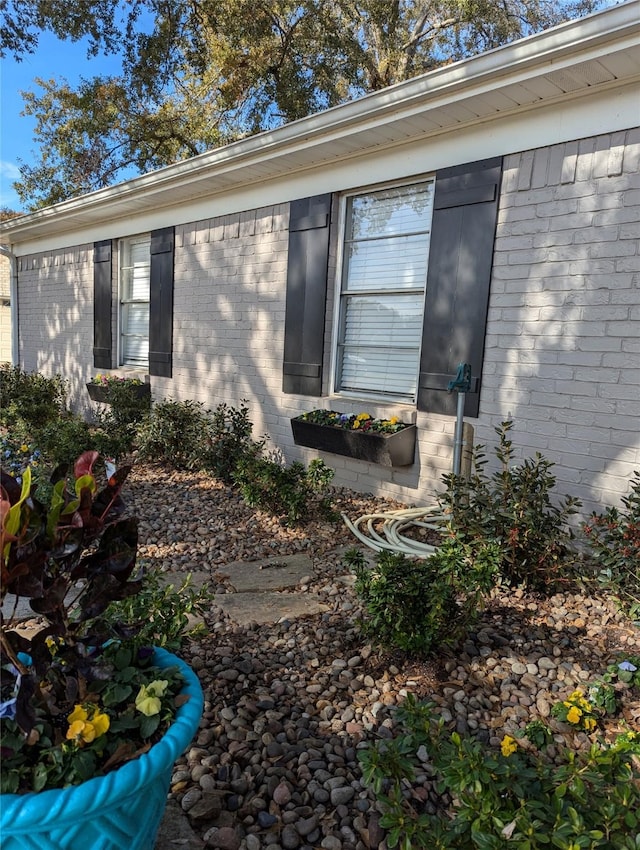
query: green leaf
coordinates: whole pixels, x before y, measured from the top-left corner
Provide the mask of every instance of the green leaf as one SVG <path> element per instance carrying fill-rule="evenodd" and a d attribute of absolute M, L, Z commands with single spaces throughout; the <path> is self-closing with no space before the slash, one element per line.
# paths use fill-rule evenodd
<path fill-rule="evenodd" d="M 151 737 L 158 727 L 160 722 L 160 714 L 149 717 L 143 715 L 140 724 L 140 733 L 145 740 Z"/>
<path fill-rule="evenodd" d="M 33 790 L 36 792 L 41 791 L 45 787 L 48 776 L 47 770 L 44 764 L 40 763 L 34 767 L 33 774 Z"/>

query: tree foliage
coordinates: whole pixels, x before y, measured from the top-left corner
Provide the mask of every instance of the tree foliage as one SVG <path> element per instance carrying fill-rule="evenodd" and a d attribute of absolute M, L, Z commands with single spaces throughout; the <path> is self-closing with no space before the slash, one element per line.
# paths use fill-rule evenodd
<path fill-rule="evenodd" d="M 22 200 L 35 208 L 114 183 L 126 172 L 140 173 L 183 159 L 239 137 L 272 128 L 570 19 L 594 10 L 606 0 L 372 0 L 193 0 L 189 3 L 172 0 L 88 0 L 72 3 L 55 0 L 4 0 L 4 19 L 0 27 L 0 55 L 10 53 L 18 58 L 36 49 L 39 32 L 48 30 L 65 39 L 87 41 L 89 55 L 118 52 L 122 58 L 122 74 L 109 78 L 83 79 L 74 90 L 64 79 L 37 80 L 41 92 L 27 92 L 25 112 L 36 117 L 35 138 L 41 149 L 35 166 L 22 166 L 17 189 Z"/>

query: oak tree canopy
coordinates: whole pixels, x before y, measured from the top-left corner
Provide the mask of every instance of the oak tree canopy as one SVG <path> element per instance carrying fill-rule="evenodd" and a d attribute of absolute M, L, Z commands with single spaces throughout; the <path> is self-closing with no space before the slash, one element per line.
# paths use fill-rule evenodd
<path fill-rule="evenodd" d="M 38 89 L 23 93 L 26 114 L 35 117 L 36 164 L 21 164 L 16 190 L 26 207 L 34 209 L 94 190 L 197 154 L 247 135 L 270 129 L 595 10 L 607 0 L 189 0 L 0 0 L 0 54 L 21 58 L 37 49 L 39 35 L 46 30 L 71 41 L 86 40 L 89 60 L 102 52 L 121 56 L 121 71 L 116 75 L 83 78 L 74 88 L 61 76 L 35 80 Z"/>

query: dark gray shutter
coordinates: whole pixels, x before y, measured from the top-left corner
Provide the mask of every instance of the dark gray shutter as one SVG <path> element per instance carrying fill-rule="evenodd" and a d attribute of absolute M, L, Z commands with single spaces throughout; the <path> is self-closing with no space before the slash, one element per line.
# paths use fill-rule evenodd
<path fill-rule="evenodd" d="M 456 415 L 456 393 L 447 393 L 447 383 L 455 377 L 459 362 L 470 363 L 472 368 L 471 392 L 467 393 L 465 401 L 465 416 L 478 416 L 480 386 L 483 360 L 491 273 L 502 167 L 502 157 L 490 159 L 437 171 L 427 282 L 427 288 L 417 406 L 419 410 Z"/>
<path fill-rule="evenodd" d="M 283 392 L 319 396 L 322 391 L 322 371 L 329 246 L 331 195 L 325 194 L 291 202 L 290 213 L 283 376 Z"/>
<path fill-rule="evenodd" d="M 93 357 L 94 367 L 98 369 L 112 369 L 112 251 L 110 239 L 94 243 L 94 334 Z"/>
<path fill-rule="evenodd" d="M 150 294 L 149 317 L 149 374 L 164 377 L 172 377 L 173 300 L 174 266 L 174 227 L 167 227 L 152 232 L 150 251 Z"/>

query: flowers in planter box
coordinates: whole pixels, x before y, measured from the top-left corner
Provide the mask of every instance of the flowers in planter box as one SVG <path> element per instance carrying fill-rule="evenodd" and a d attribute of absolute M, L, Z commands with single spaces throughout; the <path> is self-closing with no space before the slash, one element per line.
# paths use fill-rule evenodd
<path fill-rule="evenodd" d="M 92 378 L 91 383 L 101 386 L 105 386 L 125 384 L 132 386 L 142 385 L 143 382 L 138 378 L 98 373 Z"/>
<path fill-rule="evenodd" d="M 142 576 L 134 575 L 138 534 L 137 519 L 126 516 L 120 493 L 131 467 L 109 471 L 101 488 L 94 470 L 99 453 L 90 450 L 77 459 L 70 482 L 63 467 L 52 474 L 53 491 L 48 507 L 39 501 L 32 486 L 30 466 L 23 471 L 21 484 L 4 469 L 0 472 L 0 601 L 11 607 L 7 594 L 28 599 L 36 620 L 28 630 L 18 629 L 11 613 L 3 615 L 0 636 L 0 793 L 23 793 L 73 785 L 103 774 L 146 751 L 169 729 L 179 706 L 183 679 L 177 667 L 155 667 L 152 647 L 145 646 L 137 635 L 143 624 L 124 621 L 109 610 L 110 603 L 130 598 L 143 588 Z"/>
<path fill-rule="evenodd" d="M 356 414 L 350 414 L 327 410 L 320 409 L 301 414 L 298 418 L 303 421 L 315 424 L 339 428 L 346 430 L 357 430 L 363 432 L 388 433 L 395 433 L 408 427 L 408 423 L 404 423 L 394 416 L 387 419 L 373 418 L 367 411 Z"/>

